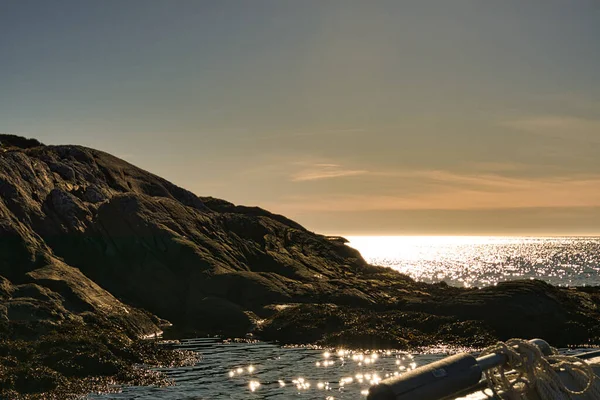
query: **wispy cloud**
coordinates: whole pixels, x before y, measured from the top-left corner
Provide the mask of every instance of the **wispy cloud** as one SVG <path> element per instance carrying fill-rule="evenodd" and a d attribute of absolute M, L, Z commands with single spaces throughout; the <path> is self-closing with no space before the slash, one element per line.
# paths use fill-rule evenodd
<path fill-rule="evenodd" d="M 526 164 L 513 162 L 473 162 L 465 164 L 472 170 L 486 172 L 505 172 L 516 171 L 521 170 L 528 167 Z"/>
<path fill-rule="evenodd" d="M 271 206 L 279 212 L 318 212 L 392 210 L 457 210 L 502 209 L 545 207 L 600 207 L 600 175 L 559 176 L 548 178 L 533 179 L 529 178 L 515 178 L 498 175 L 484 174 L 458 174 L 446 171 L 415 171 L 396 173 L 398 190 L 394 193 L 383 195 L 375 193 L 316 195 L 290 197 Z M 427 190 L 414 191 L 410 188 L 416 182 L 429 184 Z"/>
<path fill-rule="evenodd" d="M 314 164 L 315 167 L 330 168 L 335 168 L 342 167 L 338 164 L 326 163 L 317 163 L 319 164 Z"/>
<path fill-rule="evenodd" d="M 338 164 L 326 163 L 318 163 L 310 166 L 295 173 L 291 176 L 291 180 L 295 182 L 310 181 L 345 177 L 363 175 L 369 172 L 365 170 L 355 169 L 347 169 Z"/>

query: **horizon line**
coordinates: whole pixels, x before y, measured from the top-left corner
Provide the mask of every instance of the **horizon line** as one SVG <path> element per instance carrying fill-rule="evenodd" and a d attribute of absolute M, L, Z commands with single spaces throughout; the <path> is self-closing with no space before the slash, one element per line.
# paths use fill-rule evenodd
<path fill-rule="evenodd" d="M 506 237 L 510 237 L 517 238 L 521 237 L 534 238 L 563 238 L 567 237 L 574 238 L 580 237 L 593 238 L 600 238 L 600 233 L 580 233 L 576 234 L 572 233 L 561 233 L 543 234 L 535 233 L 513 234 L 502 233 L 492 234 L 479 234 L 475 233 L 469 234 L 463 234 L 459 233 L 453 234 L 447 234 L 433 233 L 429 234 L 425 233 L 417 233 L 413 234 L 401 233 L 393 234 L 395 233 L 347 233 L 343 234 L 337 233 L 321 233 L 315 232 L 324 236 L 338 237 L 422 237 L 449 237 L 463 237 L 482 238 L 487 237 L 491 238 Z"/>

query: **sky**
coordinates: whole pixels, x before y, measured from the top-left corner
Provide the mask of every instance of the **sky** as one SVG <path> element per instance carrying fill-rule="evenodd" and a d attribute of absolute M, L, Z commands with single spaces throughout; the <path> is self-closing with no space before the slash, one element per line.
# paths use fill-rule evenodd
<path fill-rule="evenodd" d="M 350 235 L 469 235 L 553 235 L 600 234 L 600 1 L 590 0 L 452 0 L 366 0 L 255 0 L 251 1 L 155 0 L 52 1 L 0 0 L 0 132 L 36 138 L 47 144 L 79 144 L 107 151 L 203 196 L 215 196 L 238 204 L 256 205 L 287 216 L 318 233 Z"/>

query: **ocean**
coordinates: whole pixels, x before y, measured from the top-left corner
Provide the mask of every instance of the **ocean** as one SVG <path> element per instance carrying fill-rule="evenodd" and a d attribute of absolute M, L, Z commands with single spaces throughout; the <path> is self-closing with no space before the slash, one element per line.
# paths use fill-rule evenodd
<path fill-rule="evenodd" d="M 430 282 L 444 281 L 450 285 L 469 287 L 480 287 L 493 285 L 501 281 L 521 279 L 540 279 L 557 286 L 600 286 L 600 237 L 527 237 L 423 236 L 348 236 L 349 245 L 359 250 L 365 259 L 372 264 L 390 267 L 410 276 L 419 281 Z"/>
<path fill-rule="evenodd" d="M 283 347 L 268 343 L 230 343 L 215 339 L 200 338 L 181 341 L 180 348 L 199 351 L 203 359 L 195 366 L 162 370 L 175 382 L 174 386 L 164 388 L 146 387 L 129 387 L 119 388 L 120 393 L 87 396 L 94 400 L 154 399 L 177 400 L 226 399 L 315 399 L 327 400 L 364 398 L 370 384 L 442 358 L 463 349 L 438 347 L 412 354 L 384 349 L 374 352 L 349 352 L 342 349 L 322 349 L 302 347 Z M 519 279 L 540 279 L 560 286 L 600 286 L 600 238 L 590 237 L 396 237 L 355 236 L 347 238 L 350 246 L 357 248 L 370 263 L 393 268 L 420 281 L 433 282 L 444 281 L 450 285 L 473 287 L 493 285 L 500 281 Z"/>

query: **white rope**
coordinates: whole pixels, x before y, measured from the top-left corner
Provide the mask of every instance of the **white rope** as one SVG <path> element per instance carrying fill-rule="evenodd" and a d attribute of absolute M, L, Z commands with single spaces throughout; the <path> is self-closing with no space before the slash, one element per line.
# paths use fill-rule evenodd
<path fill-rule="evenodd" d="M 530 395 L 534 394 L 541 400 L 600 399 L 600 381 L 589 364 L 582 360 L 573 356 L 559 355 L 554 348 L 552 355 L 544 356 L 537 346 L 527 341 L 519 339 L 511 339 L 505 343 L 501 342 L 484 350 L 481 355 L 494 354 L 505 354 L 508 363 L 484 372 L 489 386 L 496 398 L 506 400 L 518 400 L 535 398 Z M 576 384 L 578 389 L 572 389 L 567 387 L 559 375 L 559 371 L 564 374 L 568 374 Z M 509 378 L 507 372 L 512 370 L 516 371 Z"/>

